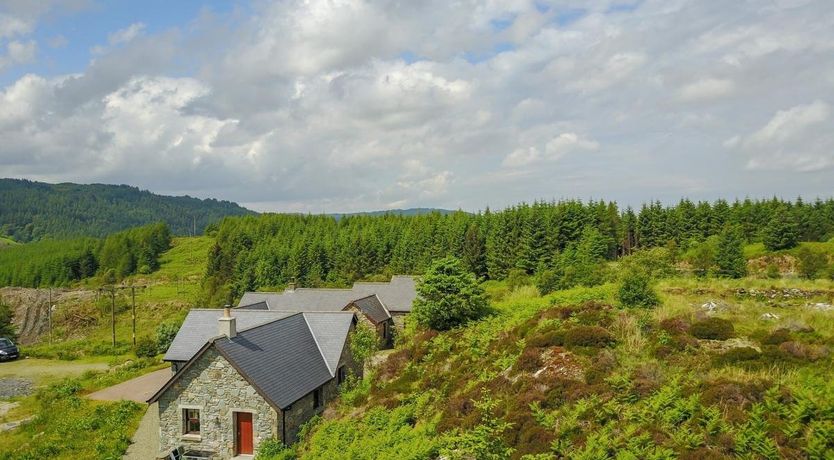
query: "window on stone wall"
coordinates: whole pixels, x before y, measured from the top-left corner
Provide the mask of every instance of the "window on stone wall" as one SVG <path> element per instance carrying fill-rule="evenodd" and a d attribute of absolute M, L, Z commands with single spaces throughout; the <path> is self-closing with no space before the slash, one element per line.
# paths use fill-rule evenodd
<path fill-rule="evenodd" d="M 198 435 L 200 434 L 200 411 L 197 409 L 183 409 L 183 434 Z"/>
<path fill-rule="evenodd" d="M 314 407 L 316 409 L 321 408 L 323 403 L 322 390 L 321 388 L 317 388 L 313 393 Z"/>
<path fill-rule="evenodd" d="M 340 385 L 346 381 L 346 373 L 345 366 L 342 366 L 338 368 L 337 373 L 337 384 Z"/>

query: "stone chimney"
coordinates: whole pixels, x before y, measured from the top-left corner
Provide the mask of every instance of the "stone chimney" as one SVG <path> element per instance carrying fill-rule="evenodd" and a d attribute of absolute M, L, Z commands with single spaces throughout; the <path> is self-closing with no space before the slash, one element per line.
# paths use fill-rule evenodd
<path fill-rule="evenodd" d="M 226 305 L 223 310 L 223 316 L 218 320 L 219 334 L 225 336 L 229 338 L 233 338 L 237 336 L 236 325 L 236 318 L 231 316 L 231 309 L 229 305 Z"/>

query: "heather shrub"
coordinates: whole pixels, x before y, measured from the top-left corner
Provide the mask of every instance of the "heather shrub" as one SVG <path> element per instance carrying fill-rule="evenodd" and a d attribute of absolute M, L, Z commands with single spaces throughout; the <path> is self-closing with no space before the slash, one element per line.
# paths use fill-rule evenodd
<path fill-rule="evenodd" d="M 603 328 L 598 326 L 578 326 L 565 331 L 564 344 L 568 346 L 599 347 L 606 347 L 614 344 L 616 341 L 610 332 Z"/>
<path fill-rule="evenodd" d="M 734 328 L 732 323 L 727 320 L 719 318 L 708 318 L 706 319 L 692 324 L 690 331 L 691 335 L 700 339 L 719 340 L 726 340 L 733 337 L 734 333 Z"/>

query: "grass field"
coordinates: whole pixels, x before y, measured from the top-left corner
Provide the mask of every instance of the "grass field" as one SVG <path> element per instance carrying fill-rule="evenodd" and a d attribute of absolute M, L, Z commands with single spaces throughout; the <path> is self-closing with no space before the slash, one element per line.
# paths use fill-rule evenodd
<path fill-rule="evenodd" d="M 8 237 L 0 236 L 0 249 L 11 246 L 19 245 L 20 243 L 17 242 Z"/>
<path fill-rule="evenodd" d="M 132 276 L 119 285 L 115 295 L 116 309 L 116 347 L 112 347 L 111 302 L 110 293 L 103 293 L 95 303 L 58 305 L 57 318 L 69 318 L 66 323 L 57 322 L 55 329 L 56 340 L 52 345 L 41 343 L 24 348 L 24 352 L 32 356 L 45 357 L 64 357 L 71 358 L 87 355 L 108 356 L 126 356 L 132 352 L 133 332 L 131 286 L 135 286 L 136 318 L 136 338 L 153 337 L 159 324 L 168 321 L 179 322 L 187 313 L 188 309 L 198 305 L 200 289 L 209 249 L 213 243 L 213 238 L 202 236 L 175 238 L 172 243 L 172 248 L 162 255 L 160 269 L 149 275 Z M 98 323 L 81 331 L 68 322 L 75 315 L 82 314 Z M 86 280 L 78 289 L 96 290 L 95 280 Z"/>

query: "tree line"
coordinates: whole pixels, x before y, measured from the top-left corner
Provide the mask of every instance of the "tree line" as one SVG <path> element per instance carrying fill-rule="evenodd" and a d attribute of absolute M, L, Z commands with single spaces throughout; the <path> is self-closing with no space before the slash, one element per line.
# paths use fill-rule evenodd
<path fill-rule="evenodd" d="M 228 215 L 252 214 L 252 212 L 231 202 L 211 199 L 203 200 L 186 196 L 176 197 L 157 195 L 131 186 L 96 184 L 85 185 L 68 183 L 52 184 L 16 179 L 0 179 L 0 236 L 7 235 L 20 242 L 85 236 L 101 238 L 112 233 L 158 221 L 166 222 L 173 233 L 179 235 L 200 234 L 208 224 Z"/>
<path fill-rule="evenodd" d="M 113 282 L 135 273 L 149 273 L 159 268 L 159 256 L 170 247 L 171 233 L 167 225 L 161 222 L 112 234 L 103 239 L 81 238 L 62 240 L 46 240 L 10 247 L 0 251 L 0 285 L 32 287 L 65 285 L 91 276 L 102 275 L 104 282 Z"/>
<path fill-rule="evenodd" d="M 217 241 L 209 256 L 206 284 L 210 299 L 236 298 L 245 291 L 281 286 L 293 280 L 305 286 L 344 285 L 358 279 L 397 273 L 423 273 L 432 261 L 450 255 L 459 258 L 470 272 L 483 279 L 504 279 L 519 272 L 530 275 L 550 271 L 557 279 L 583 278 L 596 276 L 596 264 L 583 262 L 612 260 L 641 249 L 674 245 L 677 251 L 688 251 L 722 235 L 726 249 L 736 243 L 764 242 L 770 250 L 786 249 L 800 241 L 824 241 L 834 236 L 834 200 L 787 201 L 774 198 L 769 200 L 694 202 L 685 199 L 672 206 L 653 201 L 637 209 L 621 209 L 616 202 L 575 200 L 522 204 L 499 211 L 436 213 L 414 216 L 389 215 L 375 216 L 348 216 L 338 220 L 328 216 L 273 214 L 226 218 L 210 229 Z M 728 271 L 737 261 L 722 262 Z"/>

